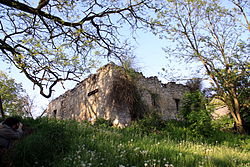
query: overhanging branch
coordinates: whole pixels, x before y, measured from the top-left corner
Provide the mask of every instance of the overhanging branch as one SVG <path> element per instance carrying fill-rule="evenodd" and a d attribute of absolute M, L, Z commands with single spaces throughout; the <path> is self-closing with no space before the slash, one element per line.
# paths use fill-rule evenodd
<path fill-rule="evenodd" d="M 110 10 L 102 12 L 98 14 L 95 14 L 91 16 L 85 17 L 78 22 L 71 22 L 65 21 L 59 17 L 50 14 L 29 6 L 23 3 L 18 2 L 13 0 L 0 0 L 0 4 L 6 5 L 6 6 L 20 10 L 34 15 L 39 15 L 58 23 L 62 24 L 61 25 L 73 27 L 77 26 L 81 26 L 84 22 L 93 20 L 94 18 L 99 17 L 103 17 L 107 15 L 118 13 L 120 13 L 124 11 L 130 11 L 132 14 L 132 8 L 141 4 L 142 3 L 135 4 L 137 5 L 132 5 L 126 8 L 124 8 L 117 10 Z"/>

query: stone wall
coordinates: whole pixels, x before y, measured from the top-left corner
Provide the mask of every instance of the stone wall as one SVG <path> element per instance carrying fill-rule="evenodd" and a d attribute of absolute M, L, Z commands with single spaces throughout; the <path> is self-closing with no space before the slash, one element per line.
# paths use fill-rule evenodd
<path fill-rule="evenodd" d="M 81 82 L 77 84 L 75 88 L 66 92 L 57 98 L 51 101 L 47 108 L 46 112 L 49 117 L 54 117 L 60 119 L 74 119 L 78 121 L 87 120 L 94 121 L 99 117 L 112 120 L 114 125 L 119 126 L 125 126 L 130 124 L 133 118 L 131 114 L 132 107 L 131 106 L 134 102 L 143 103 L 145 111 L 156 111 L 160 113 L 163 119 L 176 119 L 176 115 L 181 104 L 181 100 L 184 93 L 189 90 L 186 86 L 173 83 L 162 84 L 156 77 L 145 78 L 141 73 L 137 73 L 133 83 L 136 86 L 133 88 L 129 78 L 125 74 L 124 69 L 121 68 L 112 63 L 111 63 L 97 70 L 97 74 L 93 74 Z M 133 99 L 134 88 L 136 89 L 140 97 L 141 101 L 137 101 Z M 132 99 L 133 103 L 130 103 Z"/>
<path fill-rule="evenodd" d="M 166 84 L 162 84 L 158 79 L 157 77 L 152 77 L 146 78 L 142 75 L 138 81 L 139 89 L 140 91 L 141 89 L 141 97 L 143 100 L 147 105 L 150 110 L 155 110 L 159 112 L 163 119 L 177 119 L 177 115 L 181 105 L 182 99 L 183 96 L 185 92 L 189 91 L 189 88 L 186 86 L 181 84 L 177 84 L 173 82 L 170 82 Z"/>

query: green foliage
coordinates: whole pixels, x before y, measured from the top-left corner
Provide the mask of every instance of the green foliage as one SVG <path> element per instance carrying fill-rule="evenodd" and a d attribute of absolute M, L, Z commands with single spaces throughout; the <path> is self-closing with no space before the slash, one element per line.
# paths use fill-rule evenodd
<path fill-rule="evenodd" d="M 178 59 L 186 62 L 184 65 L 191 71 L 193 66 L 194 75 L 198 76 L 200 70 L 198 66 L 201 66 L 211 80 L 210 79 L 214 92 L 219 98 L 223 100 L 231 112 L 232 116 L 237 124 L 237 130 L 241 133 L 245 133 L 242 119 L 239 115 L 241 114 L 240 108 L 245 105 L 249 104 L 249 100 L 246 100 L 243 93 L 249 90 L 249 45 L 246 38 L 247 30 L 246 28 L 242 26 L 242 21 L 241 17 L 244 12 L 248 13 L 250 9 L 246 2 L 232 1 L 231 5 L 225 5 L 223 0 L 172 0 L 167 2 L 161 1 L 161 8 L 156 11 L 158 17 L 152 19 L 160 23 L 159 29 L 154 31 L 162 38 L 166 38 L 171 40 L 173 45 L 168 45 L 165 52 L 174 60 Z M 231 9 L 236 6 L 240 8 L 242 6 L 241 13 Z M 172 63 L 176 67 L 176 63 Z M 238 2 L 239 4 L 235 6 Z M 189 65 L 185 64 L 190 63 Z"/>
<path fill-rule="evenodd" d="M 184 95 L 181 107 L 180 113 L 182 117 L 186 120 L 189 118 L 187 118 L 189 114 L 193 111 L 197 111 L 198 112 L 200 110 L 204 110 L 206 108 L 205 105 L 205 98 L 203 94 L 199 91 L 194 91 L 196 92 L 187 93 Z"/>
<path fill-rule="evenodd" d="M 132 105 L 130 109 L 130 112 L 132 120 L 137 120 L 142 119 L 147 112 L 148 112 L 147 108 L 145 104 L 142 100 L 141 98 L 140 91 L 137 89 L 135 89 L 133 96 L 134 99 Z"/>
<path fill-rule="evenodd" d="M 23 114 L 23 106 L 25 105 L 26 101 L 24 97 L 24 89 L 23 89 L 21 84 L 16 83 L 14 79 L 8 77 L 4 72 L 0 71 L 0 95 L 2 100 L 3 110 L 6 113 L 4 114 L 13 115 L 19 114 L 19 115 Z"/>
<path fill-rule="evenodd" d="M 239 95 L 239 101 L 241 104 L 241 108 L 240 112 L 243 120 L 244 120 L 244 124 L 246 131 L 250 134 L 250 102 L 250 83 L 249 85 L 250 81 L 249 72 L 248 73 L 246 76 L 242 77 L 242 80 L 240 81 L 238 81 L 238 87 L 241 87 L 241 93 Z M 249 65 L 248 69 L 250 67 Z"/>
<path fill-rule="evenodd" d="M 26 126 L 32 126 L 34 132 L 19 143 L 16 146 L 11 152 L 11 156 L 10 157 L 13 162 L 13 166 L 23 166 L 27 167 L 36 166 L 52 166 L 55 160 L 59 158 L 64 154 L 70 149 L 70 143 L 74 135 L 74 123 L 67 121 L 63 121 L 49 120 L 45 118 L 44 119 L 36 120 L 35 123 L 31 120 L 25 121 L 24 122 Z"/>
<path fill-rule="evenodd" d="M 116 103 L 120 104 L 121 103 L 127 103 L 130 107 L 129 109 L 132 120 L 136 120 L 142 118 L 144 114 L 145 114 L 147 110 L 144 103 L 141 98 L 140 91 L 137 87 L 136 84 L 137 79 L 139 75 L 139 73 L 134 70 L 129 62 L 125 62 L 122 67 L 118 66 L 116 66 L 116 68 L 122 75 L 119 76 L 119 79 L 115 80 L 113 83 L 112 91 L 110 91 L 110 95 L 115 102 Z"/>
<path fill-rule="evenodd" d="M 125 74 L 126 75 L 130 78 L 128 79 L 135 81 L 138 77 L 138 73 L 135 67 L 132 66 L 134 66 L 134 62 L 132 61 L 134 61 L 134 57 L 127 57 L 126 56 L 127 60 L 123 60 L 122 65 L 121 65 L 124 70 Z"/>
<path fill-rule="evenodd" d="M 194 135 L 200 136 L 201 135 L 205 137 L 207 137 L 213 134 L 213 128 L 211 122 L 211 117 L 210 113 L 206 110 L 201 110 L 199 111 L 192 111 L 187 117 L 187 122 L 191 131 L 193 134 Z"/>
<path fill-rule="evenodd" d="M 244 125 L 247 133 L 250 134 L 250 114 L 248 109 L 247 111 L 249 112 L 242 112 L 242 117 L 244 121 Z"/>
<path fill-rule="evenodd" d="M 99 56 L 104 56 L 108 60 L 120 62 L 126 60 L 127 56 L 132 54 L 132 48 L 130 42 L 126 39 L 130 33 L 123 31 L 125 24 L 126 30 L 129 26 L 131 31 L 135 31 L 140 23 L 147 23 L 144 17 L 151 1 L 147 0 L 139 1 L 112 1 L 108 0 L 96 1 L 72 1 L 64 0 L 42 1 L 44 5 L 42 9 L 35 7 L 39 3 L 22 0 L 13 3 L 2 2 L 0 7 L 1 9 L 0 17 L 5 19 L 5 26 L 0 29 L 0 33 L 3 39 L 0 45 L 1 58 L 13 64 L 24 73 L 28 79 L 40 88 L 40 93 L 45 97 L 49 98 L 55 85 L 60 82 L 67 80 L 77 80 L 88 73 L 94 68 L 98 67 L 102 61 Z M 44 11 L 38 17 L 34 18 L 40 10 Z"/>
<path fill-rule="evenodd" d="M 194 138 L 190 135 L 189 131 L 182 122 L 173 120 L 165 122 L 160 128 L 155 128 L 160 124 L 155 123 L 153 128 L 149 121 L 144 120 L 143 128 L 139 130 L 138 126 L 133 126 L 122 129 L 110 128 L 83 123 L 79 123 L 71 121 L 60 121 L 43 118 L 35 120 L 31 119 L 25 119 L 21 121 L 26 125 L 30 127 L 34 130 L 32 134 L 26 137 L 16 144 L 12 151 L 9 154 L 10 161 L 13 162 L 13 166 L 19 167 L 40 166 L 66 167 L 79 166 L 95 166 L 146 166 L 150 167 L 159 166 L 180 166 L 191 167 L 203 165 L 207 167 L 222 166 L 236 166 L 243 167 L 250 164 L 249 158 L 250 154 L 249 136 L 241 135 L 236 135 L 224 132 L 216 132 L 216 138 L 206 137 L 208 138 Z M 158 129 L 157 133 L 143 133 L 147 126 L 153 130 Z M 156 114 L 150 120 L 158 120 Z"/>
<path fill-rule="evenodd" d="M 233 131 L 234 123 L 233 117 L 232 119 L 231 117 L 227 115 L 216 119 L 212 121 L 212 123 L 214 127 L 223 131 L 227 131 L 231 132 Z"/>
<path fill-rule="evenodd" d="M 187 93 L 185 94 L 183 99 L 183 103 L 181 107 L 180 114 L 181 116 L 186 122 L 193 135 L 198 136 L 202 136 L 206 137 L 213 134 L 212 121 L 211 115 L 209 111 L 206 108 L 206 100 L 203 94 L 199 91 L 194 91 L 196 92 Z"/>
<path fill-rule="evenodd" d="M 111 127 L 113 125 L 111 120 L 107 120 L 103 118 L 97 118 L 94 124 L 95 126 L 106 127 Z"/>
<path fill-rule="evenodd" d="M 153 112 L 149 114 L 144 116 L 144 118 L 139 120 L 135 122 L 133 126 L 134 126 L 140 130 L 140 132 L 148 134 L 154 132 L 158 132 L 158 131 L 163 129 L 165 126 L 165 121 L 163 120 L 162 119 L 156 112 Z"/>

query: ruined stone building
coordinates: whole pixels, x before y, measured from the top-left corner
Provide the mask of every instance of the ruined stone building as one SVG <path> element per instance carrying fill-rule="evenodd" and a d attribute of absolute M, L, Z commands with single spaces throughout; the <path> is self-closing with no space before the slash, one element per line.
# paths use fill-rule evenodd
<path fill-rule="evenodd" d="M 156 112 L 161 115 L 163 119 L 176 119 L 177 114 L 181 104 L 184 93 L 190 90 L 186 86 L 172 82 L 163 85 L 156 77 L 145 78 L 141 73 L 127 70 L 112 63 L 110 63 L 99 69 L 96 74 L 93 74 L 78 84 L 71 90 L 69 90 L 62 95 L 51 101 L 46 111 L 48 116 L 60 119 L 74 119 L 78 121 L 87 120 L 93 121 L 99 118 L 109 119 L 116 125 L 120 126 L 129 125 L 133 120 L 143 116 L 146 112 Z"/>

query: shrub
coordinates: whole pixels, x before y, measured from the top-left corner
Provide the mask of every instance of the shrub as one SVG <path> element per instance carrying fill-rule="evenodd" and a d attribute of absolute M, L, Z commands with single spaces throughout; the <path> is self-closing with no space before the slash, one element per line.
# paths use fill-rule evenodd
<path fill-rule="evenodd" d="M 189 128 L 191 131 L 193 135 L 198 136 L 203 136 L 207 137 L 212 135 L 213 130 L 212 126 L 211 121 L 212 120 L 210 114 L 207 110 L 200 110 L 198 111 L 194 111 L 190 112 L 188 116 L 187 117 L 187 121 Z"/>
<path fill-rule="evenodd" d="M 223 131 L 226 131 L 231 132 L 233 131 L 234 123 L 234 122 L 233 118 L 232 118 L 228 115 L 215 119 L 212 121 L 213 125 L 214 128 L 219 129 Z"/>
<path fill-rule="evenodd" d="M 205 136 L 206 137 L 212 134 L 213 130 L 212 125 L 212 120 L 210 112 L 206 109 L 206 100 L 204 96 L 200 91 L 195 91 L 197 92 L 193 92 L 185 94 L 184 97 L 182 107 L 181 105 L 180 115 L 184 120 L 187 124 L 188 128 L 192 133 L 192 135 L 196 136 L 201 137 Z"/>
<path fill-rule="evenodd" d="M 10 152 L 11 158 L 10 156 L 12 162 L 14 166 L 22 167 L 39 166 L 52 166 L 54 161 L 69 150 L 72 136 L 74 135 L 73 130 L 73 125 L 74 126 L 71 122 L 67 121 L 60 121 L 44 119 L 35 121 L 38 123 L 34 126 L 35 132 L 25 138 L 25 140 L 21 140 Z"/>
<path fill-rule="evenodd" d="M 165 126 L 165 121 L 163 120 L 162 119 L 157 113 L 154 112 L 152 113 L 140 120 L 138 120 L 136 124 L 139 129 L 144 133 L 147 133 L 156 132 L 164 128 Z"/>
<path fill-rule="evenodd" d="M 107 127 L 111 127 L 112 125 L 112 121 L 111 120 L 107 120 L 103 118 L 97 118 L 94 124 L 96 126 Z"/>
<path fill-rule="evenodd" d="M 187 120 L 188 115 L 193 111 L 197 111 L 206 109 L 205 104 L 205 98 L 203 94 L 199 91 L 194 91 L 196 92 L 187 93 L 184 95 L 183 100 L 181 107 L 180 114 L 183 119 Z"/>

